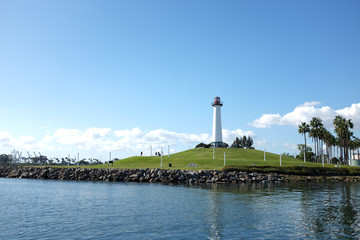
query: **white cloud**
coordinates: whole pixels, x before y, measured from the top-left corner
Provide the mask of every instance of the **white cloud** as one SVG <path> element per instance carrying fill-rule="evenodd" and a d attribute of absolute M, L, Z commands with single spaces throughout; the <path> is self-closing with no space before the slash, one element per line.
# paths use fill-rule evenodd
<path fill-rule="evenodd" d="M 64 129 L 62 128 L 57 130 L 54 134 L 53 138 L 59 143 L 66 145 L 71 145 L 77 147 L 81 149 L 90 150 L 109 149 L 110 142 L 106 138 L 111 132 L 111 128 L 91 128 L 87 129 L 83 132 L 77 129 Z"/>
<path fill-rule="evenodd" d="M 118 130 L 113 133 L 116 135 L 116 136 L 121 138 L 122 137 L 130 137 L 128 136 L 136 137 L 141 136 L 143 134 L 141 130 L 142 129 L 136 128 L 134 128 L 130 130 L 125 129 L 127 130 Z"/>
<path fill-rule="evenodd" d="M 271 126 L 271 125 L 275 125 L 280 123 L 281 122 L 281 118 L 280 114 L 263 114 L 260 118 L 253 121 L 251 125 L 257 128 L 267 128 Z"/>
<path fill-rule="evenodd" d="M 109 128 L 90 128 L 86 130 L 83 136 L 86 139 L 99 139 L 103 138 L 107 136 L 111 133 L 111 129 Z"/>
<path fill-rule="evenodd" d="M 47 134 L 47 135 L 44 136 L 42 140 L 42 142 L 47 143 L 51 142 L 52 140 L 53 142 L 54 137 Z"/>
<path fill-rule="evenodd" d="M 80 130 L 74 129 L 65 129 L 61 128 L 61 129 L 56 130 L 53 137 L 57 140 L 56 141 L 62 144 L 69 145 L 76 144 L 80 142 L 81 133 Z"/>
<path fill-rule="evenodd" d="M 360 124 L 360 103 L 356 103 L 358 104 L 353 104 L 349 107 L 347 107 L 343 109 L 337 110 L 336 113 L 343 116 L 344 117 L 348 119 L 352 119 L 352 123 L 353 122 L 355 126 L 353 127 L 357 127 L 358 130 L 360 126 L 356 126 Z"/>
<path fill-rule="evenodd" d="M 178 142 L 185 143 L 205 142 L 209 141 L 210 138 L 208 134 L 196 134 L 178 133 L 171 131 L 163 129 L 159 129 L 153 130 L 146 132 L 143 131 L 138 128 L 136 128 L 129 130 L 119 130 L 114 132 L 115 136 L 119 137 L 119 141 L 123 143 L 136 144 L 156 144 L 160 145 L 175 144 Z"/>
<path fill-rule="evenodd" d="M 289 149 L 293 151 L 298 151 L 298 147 L 297 144 L 289 143 L 284 143 L 284 146 Z"/>
<path fill-rule="evenodd" d="M 255 135 L 256 134 L 252 131 L 245 131 L 241 129 L 234 130 L 230 131 L 232 130 L 223 129 L 222 131 L 223 141 L 229 144 L 230 144 L 234 141 L 236 137 L 240 137 L 247 136 L 254 137 Z"/>
<path fill-rule="evenodd" d="M 179 133 L 163 129 L 157 129 L 149 131 L 143 131 L 139 128 L 135 128 L 128 130 L 121 130 L 113 131 L 109 128 L 90 128 L 83 131 L 76 129 L 68 129 L 60 128 L 52 134 L 47 134 L 38 141 L 32 136 L 24 136 L 17 138 L 12 137 L 8 132 L 0 131 L 0 146 L 28 150 L 57 150 L 65 148 L 71 149 L 72 148 L 87 150 L 102 151 L 113 151 L 117 150 L 128 151 L 136 151 L 147 148 L 151 145 L 155 148 L 157 147 L 171 145 L 204 142 L 209 142 L 211 137 L 207 134 L 195 134 Z"/>
<path fill-rule="evenodd" d="M 353 106 L 342 109 L 334 110 L 328 106 L 316 107 L 321 104 L 318 102 L 307 102 L 302 105 L 296 107 L 293 111 L 282 116 L 279 114 L 264 114 L 259 118 L 253 121 L 251 125 L 257 128 L 268 128 L 274 125 L 286 125 L 297 126 L 303 122 L 308 122 L 314 117 L 318 117 L 322 119 L 325 126 L 329 128 L 333 127 L 332 121 L 336 115 L 341 115 L 348 119 L 352 119 L 354 126 L 358 129 L 360 129 L 360 103 L 356 104 L 351 104 Z"/>
<path fill-rule="evenodd" d="M 12 136 L 7 132 L 3 131 L 0 131 L 0 145 L 7 147 L 12 147 L 13 145 L 14 140 Z"/>
<path fill-rule="evenodd" d="M 15 146 L 17 148 L 25 149 L 28 150 L 32 148 L 33 148 L 33 147 L 35 143 L 35 138 L 31 136 L 23 136 L 21 137 L 16 141 Z"/>
<path fill-rule="evenodd" d="M 254 145 L 256 148 L 262 148 L 266 146 L 267 145 L 267 141 L 264 139 L 257 139 L 259 140 L 255 140 Z"/>
<path fill-rule="evenodd" d="M 177 147 L 191 146 L 194 147 L 196 143 L 202 142 L 207 143 L 211 143 L 211 136 L 206 133 L 197 134 L 185 133 L 180 133 L 163 129 L 157 129 L 148 131 L 144 131 L 138 128 L 112 131 L 110 128 L 90 128 L 83 131 L 78 129 L 67 129 L 61 128 L 52 133 L 47 133 L 38 142 L 33 136 L 24 136 L 17 138 L 12 137 L 8 132 L 0 132 L 0 146 L 15 148 L 20 150 L 41 151 L 47 150 L 50 151 L 78 149 L 103 152 L 114 151 L 119 151 L 133 153 L 143 151 L 152 146 L 154 151 L 158 150 L 162 146 L 166 148 L 170 144 L 172 152 Z M 255 137 L 254 131 L 245 131 L 241 129 L 233 130 L 223 129 L 223 138 L 224 142 L 231 143 L 237 137 L 248 136 Z"/>
<path fill-rule="evenodd" d="M 306 102 L 303 104 L 298 106 L 301 107 L 313 107 L 321 104 L 322 103 L 315 101 L 311 101 L 313 102 Z"/>
<path fill-rule="evenodd" d="M 0 134 L 0 147 L 11 148 L 22 149 L 24 150 L 39 149 L 39 146 L 41 143 L 42 142 L 36 143 L 36 139 L 32 136 L 22 136 L 18 138 L 13 137 L 10 133 L 3 131 L 1 131 Z"/>

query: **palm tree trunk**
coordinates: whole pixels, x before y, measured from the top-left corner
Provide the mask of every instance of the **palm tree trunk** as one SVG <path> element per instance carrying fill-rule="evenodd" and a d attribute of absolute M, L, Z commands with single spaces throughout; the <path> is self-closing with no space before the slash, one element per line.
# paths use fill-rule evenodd
<path fill-rule="evenodd" d="M 318 137 L 317 140 L 317 156 L 320 156 L 320 141 Z M 318 159 L 320 160 L 322 159 Z M 318 161 L 320 162 L 322 161 Z"/>
<path fill-rule="evenodd" d="M 304 153 L 304 162 L 306 162 L 306 133 L 304 133 L 305 146 Z"/>
<path fill-rule="evenodd" d="M 317 148 L 317 139 L 316 137 L 314 143 L 315 141 L 315 161 L 317 162 L 318 151 Z"/>
<path fill-rule="evenodd" d="M 339 146 L 339 154 L 340 154 L 339 158 L 342 158 L 341 162 L 344 163 L 343 150 L 342 146 Z"/>
<path fill-rule="evenodd" d="M 324 154 L 323 146 L 324 144 L 323 140 L 320 140 L 321 150 L 322 159 L 324 159 Z M 324 160 L 324 161 L 325 161 L 326 160 Z"/>

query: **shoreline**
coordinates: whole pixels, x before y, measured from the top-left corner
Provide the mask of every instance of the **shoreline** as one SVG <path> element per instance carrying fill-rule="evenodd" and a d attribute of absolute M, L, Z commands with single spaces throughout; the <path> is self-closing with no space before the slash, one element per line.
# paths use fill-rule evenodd
<path fill-rule="evenodd" d="M 90 181 L 128 182 L 145 182 L 154 183 L 158 182 L 167 183 L 215 183 L 219 184 L 234 183 L 263 183 L 298 182 L 356 182 L 360 181 L 360 176 L 308 176 L 281 174 L 274 172 L 267 173 L 247 172 L 236 170 L 231 171 L 227 170 L 223 171 L 219 170 L 199 170 L 155 169 L 115 169 L 76 168 L 40 167 L 4 166 L 0 166 L 0 178 L 17 178 L 40 179 L 63 180 Z"/>

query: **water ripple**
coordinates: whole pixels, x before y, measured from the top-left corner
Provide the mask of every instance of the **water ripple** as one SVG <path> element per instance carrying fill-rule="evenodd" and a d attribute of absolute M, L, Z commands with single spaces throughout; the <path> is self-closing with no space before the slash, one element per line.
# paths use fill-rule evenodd
<path fill-rule="evenodd" d="M 284 184 L 200 185 L 195 186 L 152 184 L 55 181 L 20 179 L 0 179 L 0 239 L 144 239 L 302 239 L 360 239 L 360 185 L 356 183 L 341 183 L 288 185 Z"/>

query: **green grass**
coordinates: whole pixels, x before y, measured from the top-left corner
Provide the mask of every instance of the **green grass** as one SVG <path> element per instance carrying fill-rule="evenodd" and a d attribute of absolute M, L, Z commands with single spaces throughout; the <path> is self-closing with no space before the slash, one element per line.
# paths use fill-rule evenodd
<path fill-rule="evenodd" d="M 223 170 L 232 171 L 236 170 L 241 171 L 248 172 L 269 173 L 275 173 L 288 175 L 309 176 L 360 176 L 360 168 L 356 167 L 343 166 L 339 168 L 338 167 L 334 167 L 330 165 L 325 165 L 325 167 L 313 166 L 288 166 L 284 167 L 274 166 L 226 166 Z"/>
<path fill-rule="evenodd" d="M 280 162 L 280 157 L 279 155 L 266 152 L 266 161 L 264 161 L 264 152 L 259 150 L 251 149 L 238 149 L 229 148 L 225 149 L 216 149 L 215 159 L 213 159 L 213 149 L 193 149 L 170 155 L 170 157 L 163 155 L 163 169 L 175 169 L 214 170 L 222 170 L 224 167 L 224 151 L 226 154 L 226 165 L 229 166 L 241 167 L 258 166 L 279 166 Z M 150 157 L 146 156 L 137 156 L 119 160 L 114 162 L 114 165 L 109 167 L 107 164 L 91 166 L 97 168 L 121 168 L 132 169 L 130 168 L 145 169 L 160 168 L 160 163 L 161 161 L 160 156 L 154 156 Z M 317 167 L 322 167 L 322 164 L 309 162 L 305 163 L 301 160 L 287 157 L 282 157 L 282 167 L 296 166 Z M 187 167 L 191 163 L 195 163 L 198 167 Z M 335 165 L 325 164 L 328 167 L 332 167 Z M 171 162 L 172 168 L 168 167 Z"/>

